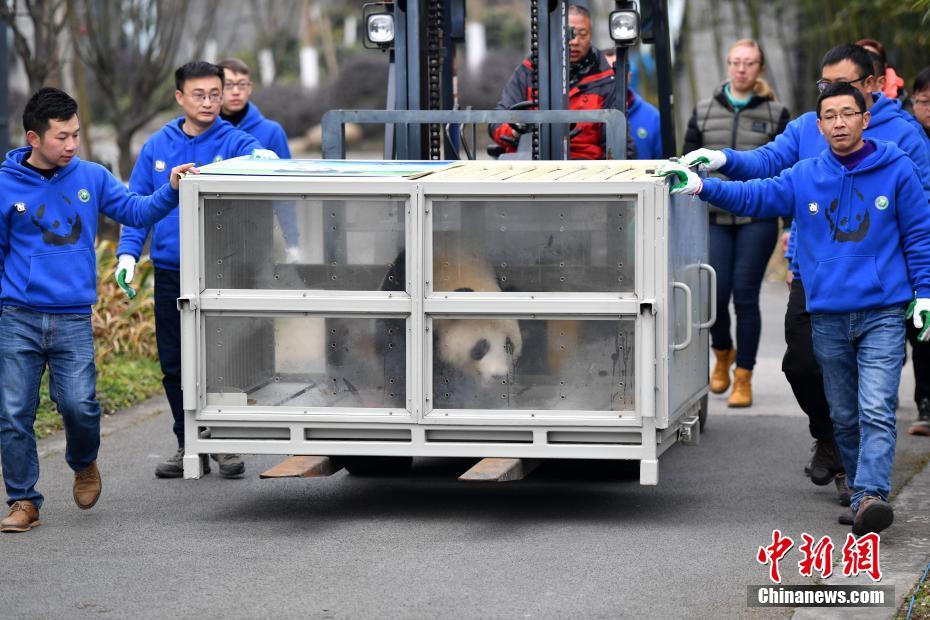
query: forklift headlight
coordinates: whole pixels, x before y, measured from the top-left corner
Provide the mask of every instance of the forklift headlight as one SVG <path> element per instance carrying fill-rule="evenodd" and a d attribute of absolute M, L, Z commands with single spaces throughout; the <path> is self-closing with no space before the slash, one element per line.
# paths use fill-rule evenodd
<path fill-rule="evenodd" d="M 639 13 L 635 10 L 619 10 L 611 13 L 609 18 L 610 32 L 610 36 L 618 46 L 629 46 L 635 44 L 639 36 L 640 26 L 640 18 Z"/>
<path fill-rule="evenodd" d="M 369 41 L 380 46 L 384 46 L 393 42 L 395 37 L 394 16 L 388 13 L 376 13 L 367 16 L 367 26 L 366 30 Z"/>

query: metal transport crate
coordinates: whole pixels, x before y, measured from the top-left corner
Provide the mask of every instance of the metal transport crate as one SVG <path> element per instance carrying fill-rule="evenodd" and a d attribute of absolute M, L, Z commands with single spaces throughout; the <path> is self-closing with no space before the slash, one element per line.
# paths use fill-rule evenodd
<path fill-rule="evenodd" d="M 466 162 L 252 161 L 239 159 L 207 166 L 181 183 L 181 265 L 182 367 L 186 429 L 184 472 L 188 479 L 202 475 L 201 454 L 222 453 L 388 457 L 501 457 L 531 459 L 619 459 L 640 461 L 640 483 L 657 484 L 659 455 L 677 442 L 697 443 L 706 408 L 709 357 L 707 328 L 714 322 L 715 274 L 708 264 L 707 208 L 692 197 L 670 196 L 666 181 L 652 175 L 657 161 Z M 285 237 L 293 241 L 299 235 L 299 259 L 288 262 Z"/>

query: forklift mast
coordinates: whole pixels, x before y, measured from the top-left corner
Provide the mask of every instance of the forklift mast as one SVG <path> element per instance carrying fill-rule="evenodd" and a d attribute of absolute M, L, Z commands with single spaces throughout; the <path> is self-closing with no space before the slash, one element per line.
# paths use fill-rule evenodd
<path fill-rule="evenodd" d="M 381 49 L 389 50 L 389 76 L 386 110 L 396 112 L 455 111 L 455 49 L 465 38 L 466 0 L 395 0 L 367 4 L 364 10 L 368 16 L 377 11 L 393 15 L 393 40 Z M 529 0 L 529 56 L 532 74 L 532 107 L 536 111 L 532 134 L 532 158 L 544 160 L 568 159 L 570 124 L 563 115 L 545 115 L 547 111 L 568 111 L 569 49 L 568 8 L 572 0 Z M 385 159 L 415 160 L 459 159 L 459 123 L 431 122 L 385 123 Z M 667 0 L 639 0 L 642 40 L 655 43 L 663 148 L 663 156 L 670 157 L 675 151 L 671 58 Z M 615 106 L 625 114 L 629 45 L 617 46 L 615 86 L 617 91 Z M 616 0 L 616 10 L 637 10 L 637 4 L 631 0 Z M 481 117 L 480 111 L 462 111 L 462 124 Z M 624 158 L 627 149 L 614 147 L 610 152 L 614 158 Z"/>

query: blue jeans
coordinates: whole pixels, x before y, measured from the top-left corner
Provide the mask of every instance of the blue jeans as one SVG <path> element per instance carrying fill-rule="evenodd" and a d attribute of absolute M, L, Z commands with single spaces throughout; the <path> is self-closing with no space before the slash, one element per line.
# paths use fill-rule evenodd
<path fill-rule="evenodd" d="M 39 398 L 40 381 L 47 364 L 50 372 L 50 395 L 63 419 L 66 436 L 66 460 L 73 471 L 80 471 L 96 460 L 100 439 L 100 407 L 96 397 L 96 376 L 91 319 L 90 314 L 50 314 L 6 306 L 0 315 L 0 447 L 4 480 L 9 504 L 21 500 L 29 500 L 40 508 L 44 497 L 34 489 L 40 475 L 37 448 L 33 430 Z"/>
<path fill-rule="evenodd" d="M 848 483 L 852 491 L 852 507 L 855 512 L 864 495 L 879 497 L 887 501 L 891 488 L 890 480 L 895 451 L 897 395 L 905 352 L 904 307 L 894 306 L 880 309 L 838 314 L 812 314 L 812 331 L 814 352 L 821 369 L 836 442 L 846 471 Z"/>
<path fill-rule="evenodd" d="M 758 219 L 746 224 L 716 224 L 712 216 L 710 227 L 710 245 L 709 260 L 717 275 L 717 320 L 710 330 L 713 348 L 725 350 L 733 348 L 733 341 L 730 331 L 729 303 L 732 295 L 736 317 L 736 366 L 749 370 L 754 368 L 761 332 L 761 317 L 759 301 L 761 283 L 770 257 L 774 249 L 778 234 L 778 223 L 776 219 Z"/>

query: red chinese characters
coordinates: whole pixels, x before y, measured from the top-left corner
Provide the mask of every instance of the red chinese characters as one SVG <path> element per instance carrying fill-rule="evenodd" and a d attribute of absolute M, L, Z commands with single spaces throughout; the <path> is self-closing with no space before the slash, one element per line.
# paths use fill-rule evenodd
<path fill-rule="evenodd" d="M 770 578 L 773 583 L 781 583 L 781 577 L 778 563 L 791 548 L 795 542 L 789 537 L 783 536 L 780 530 L 774 529 L 772 535 L 772 544 L 766 547 L 759 547 L 756 558 L 761 565 L 770 564 Z"/>
<path fill-rule="evenodd" d="M 826 535 L 814 544 L 814 538 L 806 533 L 802 533 L 803 544 L 799 545 L 799 550 L 804 556 L 798 564 L 801 576 L 812 576 L 815 569 L 824 579 L 833 573 L 832 561 L 834 546 L 830 537 Z"/>
<path fill-rule="evenodd" d="M 866 573 L 875 581 L 880 581 L 882 577 L 879 560 L 879 552 L 880 536 L 876 533 L 868 533 L 857 539 L 851 532 L 847 538 L 842 550 L 842 571 L 844 576 L 855 576 L 861 573 Z"/>

